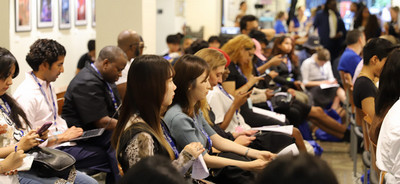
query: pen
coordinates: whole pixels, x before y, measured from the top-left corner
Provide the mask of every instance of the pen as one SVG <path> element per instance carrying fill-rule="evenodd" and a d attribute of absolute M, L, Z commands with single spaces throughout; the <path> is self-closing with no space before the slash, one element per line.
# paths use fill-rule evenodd
<path fill-rule="evenodd" d="M 44 142 L 44 140 L 37 138 L 34 139 L 41 142 Z"/>
<path fill-rule="evenodd" d="M 15 152 L 17 152 L 17 147 L 19 146 L 15 146 Z"/>

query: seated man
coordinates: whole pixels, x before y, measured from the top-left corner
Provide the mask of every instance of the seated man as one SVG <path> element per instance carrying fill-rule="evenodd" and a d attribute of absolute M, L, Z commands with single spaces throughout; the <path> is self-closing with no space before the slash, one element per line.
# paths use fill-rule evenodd
<path fill-rule="evenodd" d="M 114 46 L 107 46 L 101 50 L 97 59 L 94 63 L 86 65 L 71 81 L 65 94 L 65 101 L 62 112 L 62 116 L 67 122 L 69 126 L 75 126 L 83 128 L 83 130 L 90 130 L 100 128 L 105 128 L 106 130 L 99 136 L 80 141 L 77 143 L 82 144 L 96 146 L 102 148 L 102 151 L 107 153 L 109 165 L 114 175 L 114 181 L 119 178 L 115 152 L 110 143 L 110 139 L 112 132 L 116 125 L 118 116 L 117 109 L 121 102 L 119 96 L 115 83 L 119 78 L 127 62 L 127 57 L 123 50 Z"/>
<path fill-rule="evenodd" d="M 26 114 L 27 119 L 30 123 L 33 129 L 37 129 L 48 122 L 52 122 L 49 132 L 49 138 L 41 146 L 53 147 L 66 152 L 75 157 L 76 161 L 75 165 L 77 169 L 90 169 L 102 171 L 108 171 L 107 167 L 100 167 L 104 161 L 105 155 L 98 154 L 92 150 L 91 146 L 83 146 L 69 141 L 74 138 L 78 137 L 82 134 L 83 130 L 74 126 L 68 128 L 67 123 L 57 113 L 56 93 L 51 83 L 55 81 L 60 74 L 64 71 L 63 66 L 66 51 L 64 47 L 56 41 L 47 39 L 38 39 L 30 48 L 30 50 L 26 57 L 27 62 L 33 71 L 30 71 L 25 74 L 25 79 L 18 87 L 13 96 L 21 106 Z M 50 50 L 53 52 L 46 52 Z"/>

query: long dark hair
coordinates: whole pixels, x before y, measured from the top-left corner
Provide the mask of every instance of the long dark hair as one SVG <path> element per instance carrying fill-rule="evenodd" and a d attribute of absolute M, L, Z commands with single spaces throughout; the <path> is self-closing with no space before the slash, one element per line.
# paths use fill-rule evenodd
<path fill-rule="evenodd" d="M 376 15 L 372 15 L 369 11 L 369 18 L 368 18 L 366 27 L 364 28 L 364 32 L 366 40 L 369 40 L 370 38 L 379 37 L 380 35 L 380 26 L 377 19 Z M 354 22 L 354 29 L 355 29 L 359 28 L 362 24 L 363 16 L 362 16 L 364 9 L 368 8 L 367 7 L 363 7 L 358 11 L 360 12 L 356 17 L 355 21 Z"/>
<path fill-rule="evenodd" d="M 117 149 L 119 140 L 124 131 L 126 125 L 132 116 L 137 115 L 143 119 L 145 124 L 147 124 L 143 129 L 153 134 L 169 153 L 171 158 L 174 158 L 174 154 L 163 136 L 163 133 L 160 125 L 161 119 L 161 108 L 165 93 L 166 93 L 166 81 L 174 75 L 173 69 L 170 63 L 162 57 L 154 55 L 144 55 L 136 58 L 130 67 L 128 74 L 127 83 L 126 94 L 123 100 L 117 126 L 114 131 L 112 138 L 112 144 Z"/>
<path fill-rule="evenodd" d="M 283 56 L 283 55 L 288 54 L 288 56 L 291 62 L 296 66 L 298 66 L 298 57 L 294 54 L 295 46 L 294 41 L 288 36 L 283 36 L 276 38 L 274 41 L 274 45 L 272 51 L 272 56 L 274 56 L 280 54 Z M 284 42 L 285 39 L 291 39 L 292 43 L 292 51 L 291 49 L 290 53 L 285 53 L 277 46 L 280 45 Z"/>
<path fill-rule="evenodd" d="M 196 79 L 205 72 L 207 72 L 207 77 L 209 74 L 209 66 L 206 61 L 201 58 L 197 56 L 189 55 L 184 55 L 179 58 L 177 62 L 175 63 L 174 67 L 176 74 L 173 80 L 177 88 L 175 91 L 175 96 L 173 100 L 173 104 L 179 104 L 181 107 L 183 112 L 189 116 L 193 116 L 195 111 L 197 113 L 201 106 L 200 102 L 196 102 L 194 109 L 189 106 L 189 97 L 188 99 L 189 91 L 189 87 L 193 89 L 196 88 Z"/>
<path fill-rule="evenodd" d="M 377 116 L 383 118 L 387 112 L 398 99 L 399 101 L 400 93 L 400 80 L 398 80 L 400 77 L 399 73 L 400 67 L 400 62 L 398 58 L 400 58 L 400 49 L 395 49 L 389 55 L 380 75 L 379 85 L 379 89 L 377 97 L 375 101 L 375 112 Z"/>
<path fill-rule="evenodd" d="M 15 72 L 11 78 L 15 78 L 19 73 L 19 66 L 16 59 L 11 52 L 4 48 L 0 47 L 0 80 L 6 80 L 11 74 L 11 70 L 14 65 L 15 69 Z M 16 125 L 17 128 L 23 128 L 23 122 L 21 122 L 20 118 L 21 118 L 25 121 L 26 125 L 30 127 L 30 123 L 27 119 L 26 115 L 22 109 L 14 99 L 6 93 L 1 96 L 0 97 L 9 104 L 9 105 L 11 109 L 11 113 L 9 117 Z"/>

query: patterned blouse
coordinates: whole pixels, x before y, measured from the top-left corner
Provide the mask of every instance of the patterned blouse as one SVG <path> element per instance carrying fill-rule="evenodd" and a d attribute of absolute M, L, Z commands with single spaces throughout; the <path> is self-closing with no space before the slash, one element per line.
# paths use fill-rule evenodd
<path fill-rule="evenodd" d="M 156 155 L 155 143 L 153 137 L 149 133 L 145 132 L 140 132 L 133 137 L 128 144 L 125 149 L 124 160 L 128 160 L 129 164 L 129 169 L 135 164 L 141 160 L 141 159 L 147 157 Z M 187 172 L 192 165 L 195 158 L 189 153 L 184 150 L 182 150 L 178 158 L 172 161 L 172 165 L 183 175 Z M 127 129 L 132 123 L 139 122 L 145 122 L 141 118 L 133 117 L 127 125 Z"/>

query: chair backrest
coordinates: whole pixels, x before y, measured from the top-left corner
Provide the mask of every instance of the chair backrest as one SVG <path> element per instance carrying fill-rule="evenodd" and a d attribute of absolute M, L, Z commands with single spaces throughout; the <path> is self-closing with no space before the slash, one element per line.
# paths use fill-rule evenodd
<path fill-rule="evenodd" d="M 64 104 L 65 99 L 64 96 L 66 91 L 61 91 L 56 94 L 57 98 L 58 111 L 58 115 L 61 115 L 62 111 L 62 108 Z"/>

